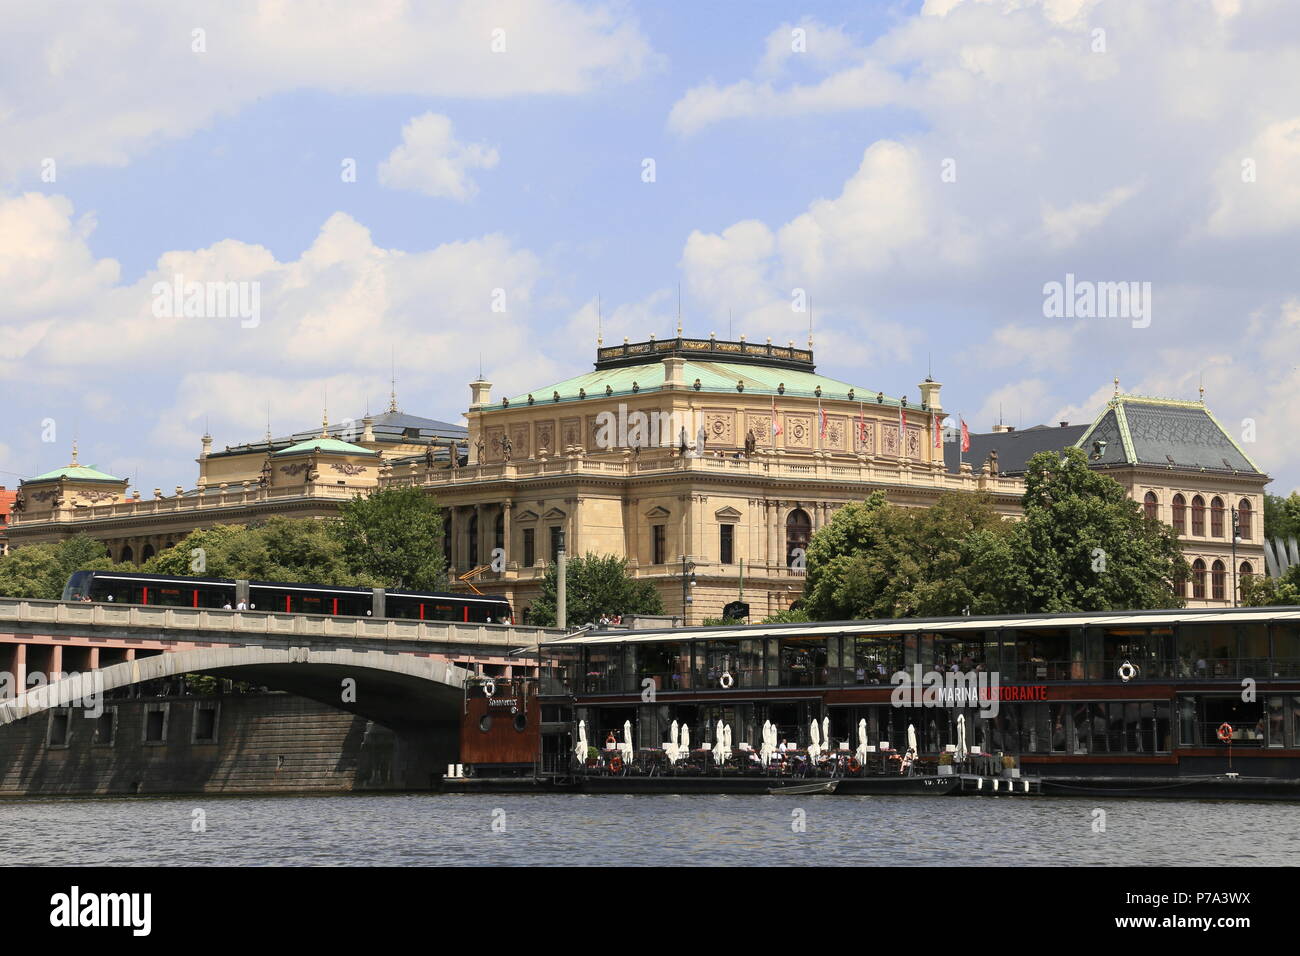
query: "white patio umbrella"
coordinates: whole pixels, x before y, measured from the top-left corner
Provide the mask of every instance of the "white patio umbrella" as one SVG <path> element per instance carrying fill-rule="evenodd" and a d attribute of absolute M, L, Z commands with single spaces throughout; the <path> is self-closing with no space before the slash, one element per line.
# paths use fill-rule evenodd
<path fill-rule="evenodd" d="M 575 754 L 580 765 L 585 764 L 587 758 L 588 746 L 585 725 L 585 719 L 579 722 L 577 742 L 575 746 Z"/>
<path fill-rule="evenodd" d="M 731 725 L 724 725 L 724 733 L 723 737 L 724 741 L 724 747 L 729 754 L 733 748 L 733 735 Z"/>
<path fill-rule="evenodd" d="M 908 747 L 915 755 L 919 755 L 915 726 L 909 723 L 907 731 Z"/>
<path fill-rule="evenodd" d="M 679 728 L 678 721 L 674 719 L 671 724 L 669 738 L 672 743 L 676 746 L 679 740 Z"/>
<path fill-rule="evenodd" d="M 964 714 L 960 714 L 957 719 L 957 746 L 955 756 L 955 761 L 964 761 L 967 755 L 966 728 L 966 719 Z"/>
<path fill-rule="evenodd" d="M 810 760 L 815 760 L 820 752 L 820 732 L 818 722 L 814 719 L 811 724 L 810 731 L 810 742 L 807 748 Z"/>
<path fill-rule="evenodd" d="M 867 733 L 867 727 L 865 719 L 860 719 L 858 726 L 858 732 L 859 742 L 857 750 L 857 758 L 860 763 L 865 763 L 867 754 L 866 747 L 868 746 Z"/>
<path fill-rule="evenodd" d="M 724 740 L 724 727 L 723 723 L 719 718 L 715 725 L 715 737 L 713 745 L 713 754 L 715 762 L 719 764 L 723 763 L 725 759 Z"/>
<path fill-rule="evenodd" d="M 688 756 L 690 752 L 690 737 L 689 726 L 686 724 L 682 724 L 680 730 L 680 738 L 679 747 L 681 756 Z"/>
<path fill-rule="evenodd" d="M 827 716 L 823 718 L 822 727 L 822 745 L 825 749 L 830 750 L 832 742 L 829 733 L 829 717 Z"/>
<path fill-rule="evenodd" d="M 632 743 L 632 730 L 630 721 L 625 720 L 623 731 L 623 740 L 621 749 L 625 755 L 625 759 L 630 760 L 634 749 Z"/>

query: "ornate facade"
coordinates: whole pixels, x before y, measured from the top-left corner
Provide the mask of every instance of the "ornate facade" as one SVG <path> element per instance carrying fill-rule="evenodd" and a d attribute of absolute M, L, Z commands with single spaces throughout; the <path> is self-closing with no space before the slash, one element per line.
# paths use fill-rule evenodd
<path fill-rule="evenodd" d="M 627 558 L 634 575 L 655 582 L 670 614 L 684 614 L 691 623 L 720 614 L 723 605 L 743 597 L 755 618 L 781 611 L 802 593 L 804 547 L 837 509 L 878 489 L 898 504 L 927 506 L 947 491 L 986 491 L 1007 518 L 1018 514 L 1023 480 L 987 461 L 945 463 L 940 384 L 927 379 L 910 400 L 815 374 L 812 349 L 680 338 L 600 348 L 593 372 L 519 395 L 492 400 L 490 382 L 473 381 L 466 430 L 439 422 L 380 441 L 373 420 L 364 419 L 356 436 L 327 425 L 318 434 L 213 451 L 205 436 L 197 489 L 146 500 L 124 498 L 125 482 L 115 478 L 108 501 L 85 497 L 97 487 L 66 475 L 59 506 L 23 510 L 9 533 L 14 543 L 52 540 L 83 530 L 105 541 L 116 560 L 139 561 L 199 526 L 254 521 L 272 514 L 327 518 L 345 498 L 377 487 L 418 486 L 437 498 L 448 514 L 447 558 L 455 577 L 472 571 L 478 589 L 507 596 L 520 614 L 536 598 L 546 566 L 562 546 L 570 554 L 613 554 Z M 1177 494 L 1249 505 L 1262 519 L 1262 489 L 1268 478 L 1254 468 L 1160 472 L 1145 459 L 1158 444 L 1123 445 L 1126 456 L 1096 463 L 1112 472 L 1138 501 L 1155 493 L 1158 508 L 1172 509 Z M 1253 569 L 1262 567 L 1262 527 L 1237 550 Z M 1063 445 L 1098 441 L 1114 402 L 1082 440 L 1072 429 Z M 1220 560 L 1218 539 L 1187 538 L 1206 561 Z M 22 485 L 24 503 L 51 481 L 43 476 Z M 1207 582 L 1206 603 L 1230 602 Z M 1126 427 L 1141 410 L 1121 403 Z"/>

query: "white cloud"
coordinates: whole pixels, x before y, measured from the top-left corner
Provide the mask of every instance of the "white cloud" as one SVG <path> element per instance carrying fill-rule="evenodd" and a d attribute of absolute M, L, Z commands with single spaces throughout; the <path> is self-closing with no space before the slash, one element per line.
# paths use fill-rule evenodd
<path fill-rule="evenodd" d="M 379 183 L 389 188 L 410 190 L 429 196 L 466 201 L 477 193 L 478 188 L 469 175 L 471 170 L 495 168 L 499 158 L 496 149 L 486 145 L 461 143 L 454 138 L 451 120 L 445 116 L 429 112 L 413 118 L 402 129 L 402 141 L 378 168 Z"/>
<path fill-rule="evenodd" d="M 58 420 L 61 440 L 80 411 L 103 425 L 102 404 L 109 395 L 118 421 L 130 422 L 131 445 L 144 436 L 144 447 L 136 451 L 164 474 L 141 474 L 142 482 L 193 483 L 192 455 L 206 420 L 220 443 L 246 441 L 262 435 L 269 402 L 278 434 L 318 421 L 326 390 L 333 420 L 381 409 L 389 390 L 390 360 L 396 348 L 400 401 L 413 412 L 457 421 L 469 398 L 467 384 L 477 373 L 480 341 L 485 374 L 523 389 L 555 368 L 540 352 L 533 299 L 541 271 L 539 257 L 497 234 L 411 251 L 379 247 L 365 227 L 343 212 L 332 215 L 300 257 L 283 261 L 261 246 L 228 239 L 203 249 L 170 251 L 134 283 L 118 282 L 115 263 L 93 257 L 70 204 L 60 197 L 0 198 L 0 222 L 9 221 L 15 208 L 32 213 L 15 221 L 37 223 L 46 240 L 12 282 L 30 275 L 34 289 L 65 289 L 59 294 L 23 295 L 20 286 L 10 300 L 26 304 L 0 313 L 0 375 L 22 399 L 9 409 L 16 422 L 11 438 L 21 461 L 56 462 L 67 455 L 66 443 L 42 445 L 38 422 L 47 415 Z M 155 317 L 153 286 L 180 274 L 187 282 L 256 283 L 260 293 L 260 323 L 242 328 L 240 317 Z M 86 460 L 121 454 L 122 431 L 80 432 Z M 149 378 L 147 390 L 123 389 L 129 377 Z"/>
<path fill-rule="evenodd" d="M 232 4 L 215 0 L 179 5 L 161 0 L 113 0 L 87 7 L 57 3 L 24 4 L 7 10 L 0 38 L 0 140 L 7 144 L 0 165 L 0 183 L 19 173 L 35 176 L 44 158 L 55 158 L 59 169 L 82 164 L 123 164 L 160 141 L 182 137 L 267 95 L 302 89 L 351 94 L 399 94 L 476 99 L 534 94 L 573 94 L 636 77 L 655 58 L 634 20 L 621 5 L 576 3 L 572 0 L 445 0 L 423 3 L 322 0 L 308 4 L 284 3 Z M 194 30 L 203 30 L 204 52 L 195 52 Z"/>
<path fill-rule="evenodd" d="M 1216 195 L 1215 205 L 1206 225 L 1207 233 L 1216 237 L 1239 238 L 1290 231 L 1300 225 L 1300 116 L 1269 124 L 1249 142 L 1223 159 L 1216 171 L 1213 183 Z"/>
<path fill-rule="evenodd" d="M 1111 190 L 1096 202 L 1075 202 L 1062 209 L 1046 206 L 1042 213 L 1043 228 L 1049 242 L 1053 247 L 1062 248 L 1074 245 L 1080 236 L 1101 226 L 1115 209 L 1130 199 L 1138 191 L 1136 186 L 1122 186 Z"/>

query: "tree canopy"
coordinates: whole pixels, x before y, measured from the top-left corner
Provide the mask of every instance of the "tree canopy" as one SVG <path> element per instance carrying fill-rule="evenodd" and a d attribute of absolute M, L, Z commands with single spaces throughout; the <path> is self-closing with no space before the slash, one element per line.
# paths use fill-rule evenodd
<path fill-rule="evenodd" d="M 80 534 L 55 543 L 29 545 L 15 549 L 0 559 L 0 596 L 53 600 L 60 599 L 69 577 L 77 570 L 106 570 L 113 567 L 105 546 L 87 535 Z"/>
<path fill-rule="evenodd" d="M 443 546 L 444 516 L 435 501 L 417 488 L 395 488 L 382 490 L 368 496 L 356 496 L 341 507 L 339 520 L 331 526 L 335 536 L 342 543 L 344 560 L 355 573 L 373 578 L 392 588 L 416 590 L 435 590 L 445 586 L 445 567 Z"/>
<path fill-rule="evenodd" d="M 1173 530 L 1146 515 L 1113 478 L 1089 468 L 1083 451 L 1068 448 L 1064 453 L 1043 452 L 1029 460 L 1020 520 L 1004 521 L 987 496 L 949 492 L 928 510 L 891 505 L 880 491 L 837 512 L 830 523 L 815 534 L 809 546 L 804 606 L 814 620 L 1179 607 L 1188 570 Z"/>
<path fill-rule="evenodd" d="M 664 610 L 662 600 L 652 581 L 637 581 L 628 574 L 626 558 L 589 554 L 568 558 L 566 570 L 566 615 L 568 625 L 580 625 L 597 622 L 602 615 L 661 614 Z M 557 566 L 553 563 L 548 566 L 542 582 L 540 596 L 529 606 L 529 623 L 541 626 L 553 626 L 556 622 Z"/>

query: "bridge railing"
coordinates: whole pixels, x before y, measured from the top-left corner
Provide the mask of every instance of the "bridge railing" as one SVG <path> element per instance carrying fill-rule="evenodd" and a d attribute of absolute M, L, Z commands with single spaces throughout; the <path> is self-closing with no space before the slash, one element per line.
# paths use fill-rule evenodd
<path fill-rule="evenodd" d="M 119 605 L 76 603 L 0 597 L 0 622 L 142 629 L 199 631 L 240 635 L 318 636 L 328 638 L 359 638 L 497 645 L 510 648 L 534 645 L 563 636 L 563 631 L 551 628 L 395 619 L 377 619 L 251 611 L 235 611 L 138 605 Z"/>

